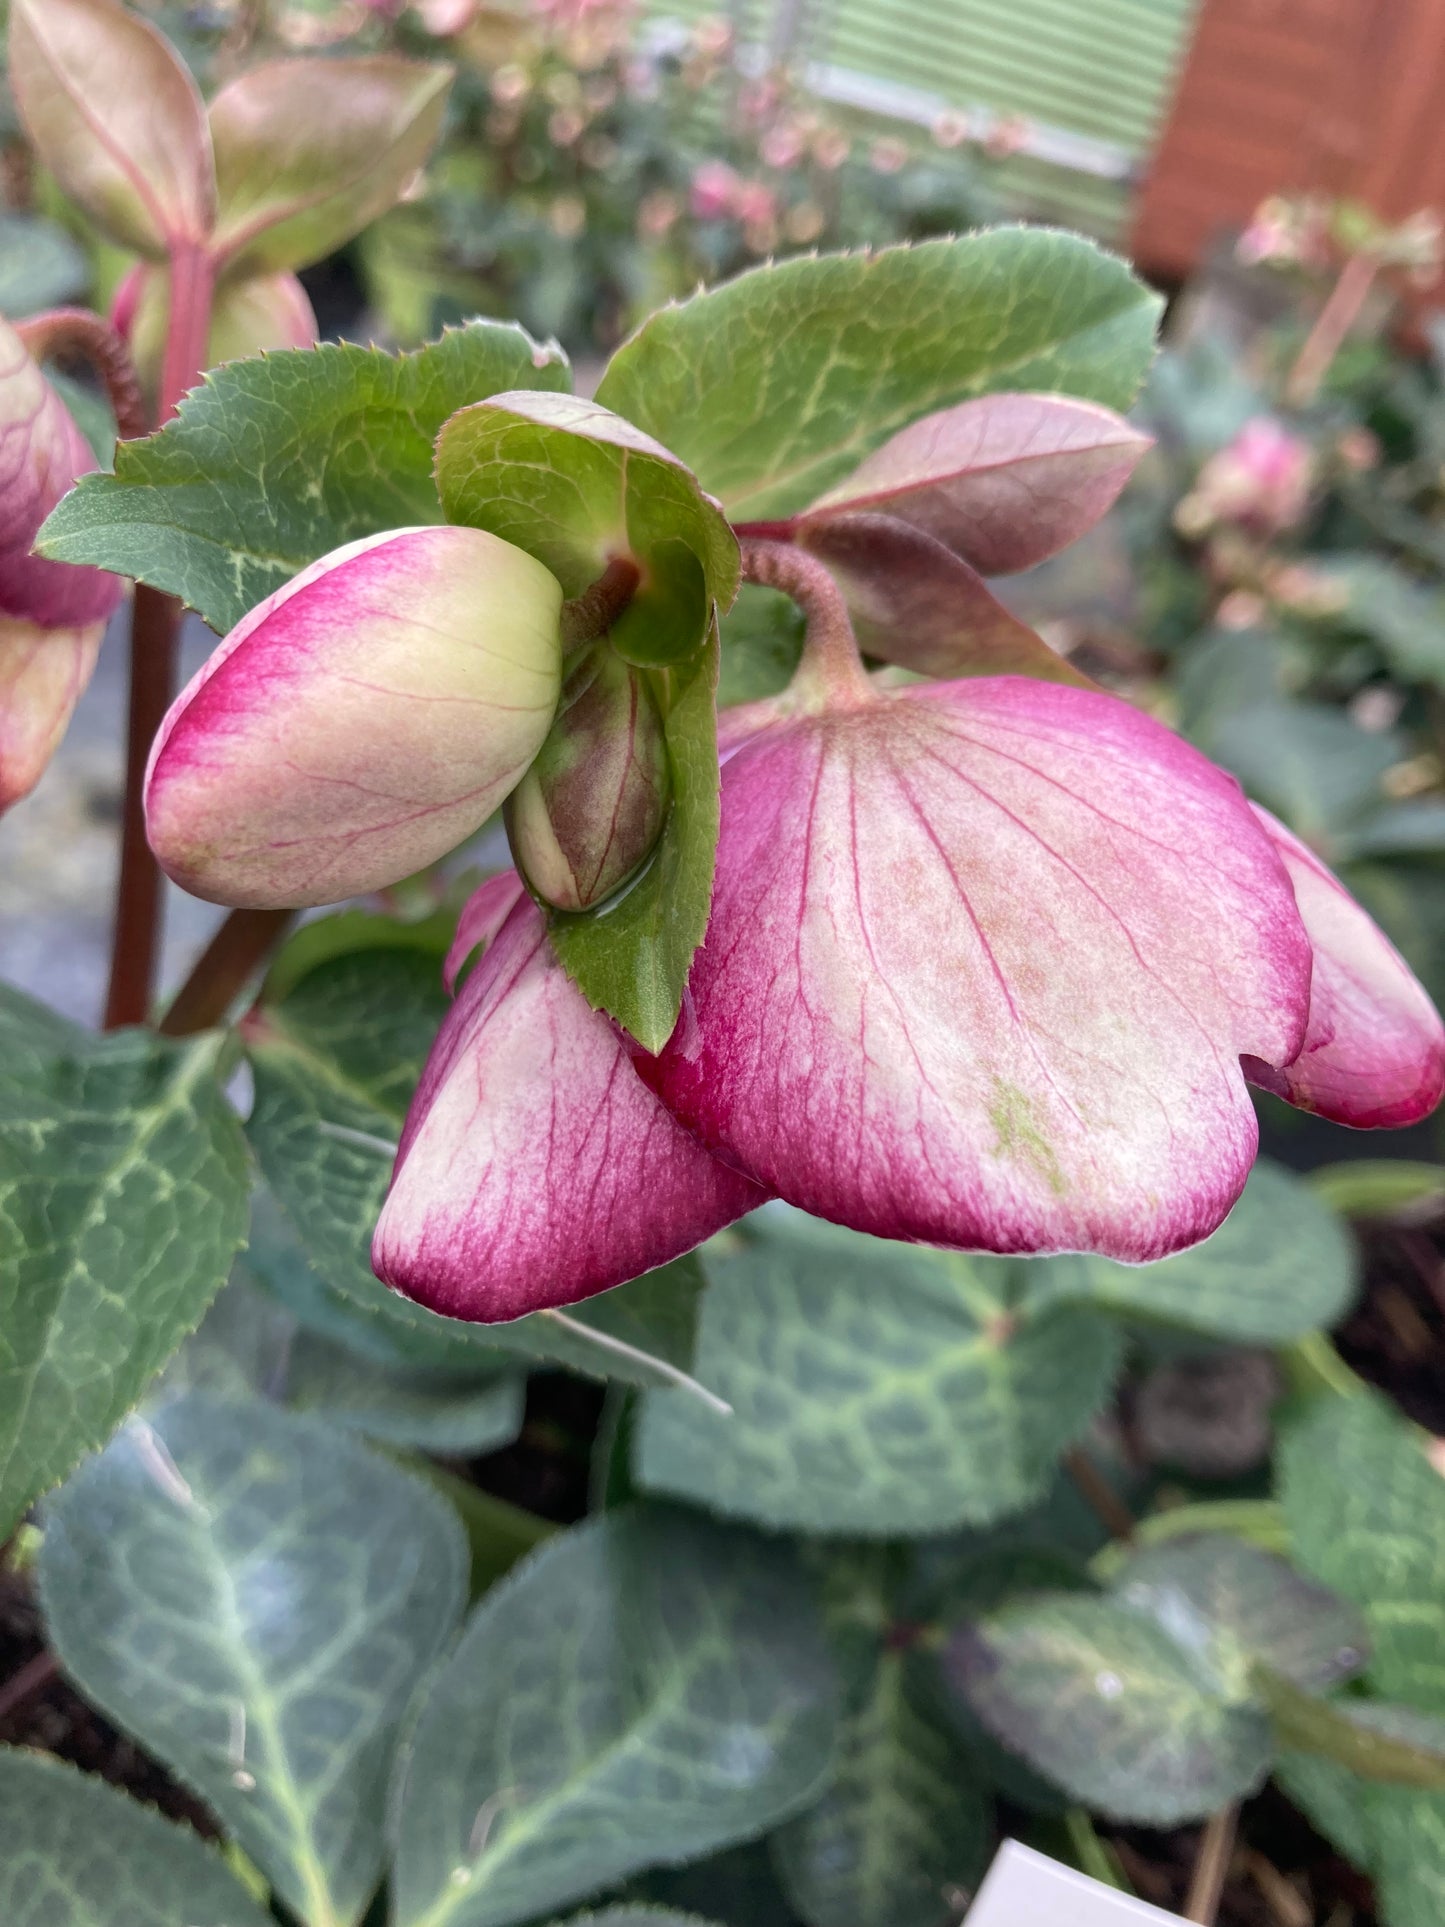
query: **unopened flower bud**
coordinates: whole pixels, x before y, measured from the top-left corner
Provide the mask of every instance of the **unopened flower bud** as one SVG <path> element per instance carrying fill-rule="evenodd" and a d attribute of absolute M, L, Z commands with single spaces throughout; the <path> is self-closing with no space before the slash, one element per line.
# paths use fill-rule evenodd
<path fill-rule="evenodd" d="M 508 801 L 505 816 L 514 856 L 534 894 L 557 909 L 580 912 L 604 900 L 630 878 L 650 855 L 662 831 L 670 799 L 670 778 L 662 721 L 645 673 L 624 662 L 604 639 L 576 657 L 566 675 L 556 719 L 538 757 Z"/>
<path fill-rule="evenodd" d="M 517 782 L 547 738 L 561 683 L 560 585 L 532 556 L 489 534 L 463 526 L 398 530 L 346 546 L 311 566 L 242 620 L 174 704 L 157 737 L 146 779 L 147 830 L 161 867 L 196 895 L 238 906 L 275 907 L 324 903 L 389 885 L 441 858 L 479 828 Z"/>

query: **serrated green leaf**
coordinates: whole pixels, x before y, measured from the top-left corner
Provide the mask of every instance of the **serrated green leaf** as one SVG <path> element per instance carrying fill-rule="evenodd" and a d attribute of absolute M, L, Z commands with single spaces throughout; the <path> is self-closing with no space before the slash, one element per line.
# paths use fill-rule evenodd
<path fill-rule="evenodd" d="M 715 703 L 719 658 L 718 632 L 714 623 L 703 651 L 692 661 L 658 674 L 666 683 L 664 734 L 672 785 L 672 802 L 661 838 L 643 870 L 626 887 L 623 894 L 583 914 L 550 913 L 549 930 L 557 956 L 594 1008 L 607 1012 L 650 1052 L 660 1051 L 676 1025 L 692 959 L 705 934 L 710 911 L 720 812 Z"/>
<path fill-rule="evenodd" d="M 819 1803 L 784 1826 L 773 1838 L 775 1859 L 788 1897 L 808 1927 L 914 1927 L 947 1919 L 950 1889 L 971 1890 L 984 1867 L 989 1843 L 989 1802 L 957 1745 L 915 1702 L 909 1691 L 904 1651 L 883 1652 L 865 1694 L 851 1707 L 840 1730 L 837 1775 Z"/>
<path fill-rule="evenodd" d="M 44 1018 L 31 1030 L 32 1005 L 7 991 L 0 999 L 6 1043 L 0 1074 L 0 1537 L 7 1537 L 31 1502 L 106 1438 L 201 1317 L 224 1281 L 245 1234 L 249 1173 L 241 1127 L 219 1087 L 217 1037 L 174 1043 L 137 1029 L 98 1038 Z"/>
<path fill-rule="evenodd" d="M 1076 236 L 1034 228 L 1005 228 L 866 254 L 811 257 L 763 267 L 655 315 L 616 353 L 596 397 L 677 452 L 735 520 L 788 515 L 806 506 L 898 430 L 924 414 L 979 394 L 1004 390 L 1062 392 L 1122 409 L 1130 404 L 1151 360 L 1160 303 L 1120 262 Z"/>
<path fill-rule="evenodd" d="M 215 1850 L 205 1845 L 190 1828 L 173 1824 L 98 1779 L 42 1754 L 4 1748 L 0 1753 L 0 1915 L 9 1927 L 118 1927 L 122 1922 L 149 1927 L 270 1927 L 271 1916 L 246 1893 Z"/>
<path fill-rule="evenodd" d="M 1306 1692 L 1265 1666 L 1255 1673 L 1255 1686 L 1269 1710 L 1280 1745 L 1331 1760 L 1365 1779 L 1427 1790 L 1445 1789 L 1445 1719 L 1384 1702 L 1346 1698 L 1328 1700 Z"/>
<path fill-rule="evenodd" d="M 46 553 L 60 560 L 89 561 L 176 594 L 221 634 L 310 563 L 344 544 L 372 533 L 442 520 L 432 472 L 433 442 L 444 421 L 459 408 L 505 388 L 566 389 L 571 376 L 559 349 L 539 347 L 516 325 L 479 321 L 449 332 L 433 345 L 401 356 L 346 344 L 287 351 L 225 365 L 209 374 L 159 434 L 118 447 L 115 473 L 88 476 L 55 510 L 43 532 Z"/>
<path fill-rule="evenodd" d="M 1226 1699 L 1214 1671 L 1150 1620 L 1109 1599 L 1075 1595 L 1041 1595 L 1008 1605 L 955 1633 L 946 1661 L 949 1674 L 988 1730 L 1083 1805 L 1120 1821 L 1166 1826 L 1202 1817 L 1257 1788 L 1269 1768 L 1271 1745 L 1268 1717 L 1251 1701 Z"/>
<path fill-rule="evenodd" d="M 1300 1564 L 1361 1609 L 1370 1633 L 1372 1651 L 1366 1677 L 1377 1695 L 1445 1716 L 1445 1482 L 1426 1459 L 1420 1435 L 1374 1395 L 1319 1400 L 1284 1431 L 1279 1456 L 1281 1495 Z"/>
<path fill-rule="evenodd" d="M 1288 1796 L 1316 1829 L 1354 1866 L 1367 1871 L 1370 1853 L 1365 1786 L 1354 1775 L 1329 1759 L 1284 1749 L 1276 1761 L 1274 1776 Z"/>
<path fill-rule="evenodd" d="M 610 411 L 573 395 L 503 394 L 457 413 L 443 428 L 437 442 L 436 479 L 447 520 L 485 530 L 531 553 L 557 576 L 567 596 L 578 596 L 599 578 L 614 557 L 631 556 L 644 572 L 633 602 L 608 632 L 614 647 L 628 660 L 645 666 L 681 662 L 694 655 L 705 639 L 713 605 L 725 610 L 736 594 L 740 564 L 738 544 L 717 504 L 704 495 L 692 473 L 667 449 Z"/>
<path fill-rule="evenodd" d="M 90 1699 L 198 1790 L 307 1927 L 350 1927 L 363 1913 L 381 1872 L 386 1785 L 398 1734 L 414 1692 L 453 1629 L 465 1595 L 466 1547 L 451 1509 L 425 1487 L 329 1428 L 253 1401 L 231 1403 L 194 1396 L 167 1403 L 147 1420 L 136 1419 L 49 1505 L 39 1576 L 48 1634 L 63 1666 Z"/>
<path fill-rule="evenodd" d="M 687 1918 L 705 1909 L 707 1917 L 730 1927 L 800 1927 L 799 1921 L 780 1890 L 766 1841 L 760 1840 L 737 1846 L 677 1868 L 656 1869 L 631 1884 L 640 1899 L 670 1909 L 681 1909 Z"/>
<path fill-rule="evenodd" d="M 505 1927 L 582 1898 L 644 1866 L 694 1857 L 769 1828 L 812 1796 L 830 1765 L 836 1715 L 834 1680 L 812 1598 L 783 1549 L 673 1512 L 608 1512 L 549 1542 L 486 1597 L 430 1691 L 402 1763 L 393 1905 L 397 1927 Z"/>
<path fill-rule="evenodd" d="M 573 1916 L 566 1922 L 554 1923 L 554 1927 L 713 1927 L 713 1923 L 709 1923 L 697 1915 L 685 1914 L 662 1908 L 625 1906 L 595 1913 Z"/>
<path fill-rule="evenodd" d="M 716 1415 L 671 1392 L 649 1393 L 643 1407 L 636 1464 L 642 1484 L 763 1523 L 817 1531 L 898 1534 L 933 1532 L 1018 1511 L 1043 1494 L 1060 1451 L 1079 1436 L 1106 1397 L 1118 1363 L 1117 1337 L 1108 1323 L 1076 1309 L 1035 1309 L 1027 1295 L 1028 1268 L 876 1240 L 771 1206 L 706 1249 L 707 1289 L 695 1372 L 734 1409 L 731 1416 Z"/>
<path fill-rule="evenodd" d="M 1121 1314 L 1155 1320 L 1244 1344 L 1281 1344 L 1340 1321 L 1357 1290 L 1358 1257 L 1349 1231 L 1310 1186 L 1275 1163 L 1258 1161 L 1239 1201 L 1223 1224 L 1202 1244 L 1151 1265 L 1127 1266 L 1097 1257 L 1044 1260 L 1038 1264 L 1040 1292 L 1064 1301 L 1087 1302 Z"/>

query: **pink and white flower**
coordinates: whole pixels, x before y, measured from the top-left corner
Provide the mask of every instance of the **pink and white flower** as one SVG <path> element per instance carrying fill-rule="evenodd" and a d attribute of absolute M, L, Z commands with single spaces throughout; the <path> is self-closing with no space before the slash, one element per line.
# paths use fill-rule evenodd
<path fill-rule="evenodd" d="M 561 682 L 560 587 L 548 570 L 515 546 L 470 527 L 430 527 L 390 532 L 351 544 L 313 564 L 242 619 L 172 706 L 153 744 L 146 780 L 146 828 L 161 867 L 194 894 L 234 905 L 291 906 L 328 902 L 393 883 L 446 854 L 480 827 L 515 786 L 547 737 Z"/>
<path fill-rule="evenodd" d="M 103 570 L 47 560 L 32 553 L 35 538 L 48 513 L 79 477 L 97 467 L 95 456 L 70 414 L 15 330 L 0 318 L 0 810 L 8 807 L 32 790 L 49 761 L 90 678 L 108 617 L 124 593 L 123 581 Z"/>

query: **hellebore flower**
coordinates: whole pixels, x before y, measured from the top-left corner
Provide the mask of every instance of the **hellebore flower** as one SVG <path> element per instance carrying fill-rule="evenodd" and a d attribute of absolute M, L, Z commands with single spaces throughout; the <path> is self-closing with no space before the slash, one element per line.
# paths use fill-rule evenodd
<path fill-rule="evenodd" d="M 1440 1097 L 1445 1057 L 1439 1020 L 1394 953 L 1334 881 L 1285 833 L 1262 825 L 1230 778 L 1161 726 L 1111 696 L 1011 676 L 859 696 L 773 727 L 727 760 L 713 915 L 676 1034 L 642 1074 L 708 1149 L 804 1210 L 883 1236 L 1004 1252 L 1096 1250 L 1130 1262 L 1157 1258 L 1207 1236 L 1238 1198 L 1258 1145 L 1244 1074 L 1342 1121 L 1401 1123 L 1424 1115 Z"/>
<path fill-rule="evenodd" d="M 397 530 L 348 545 L 312 565 L 241 620 L 172 706 L 153 745 L 145 786 L 148 837 L 164 870 L 194 894 L 233 905 L 265 907 L 315 905 L 388 885 L 440 858 L 480 827 L 518 781 L 547 737 L 561 680 L 560 587 L 550 572 L 524 552 L 488 533 L 460 526 Z"/>
<path fill-rule="evenodd" d="M 48 561 L 30 552 L 44 518 L 81 475 L 97 467 L 95 457 L 73 419 L 16 332 L 0 318 L 0 810 L 30 791 L 44 770 L 92 673 L 106 621 L 123 593 L 122 581 L 104 570 Z"/>
<path fill-rule="evenodd" d="M 476 1320 L 505 1320 L 542 1307 L 570 1303 L 672 1259 L 765 1200 L 765 1192 L 709 1156 L 637 1077 L 622 1039 L 607 1018 L 591 1009 L 551 952 L 541 913 L 510 876 L 483 886 L 465 912 L 447 972 L 452 979 L 475 945 L 495 935 L 443 1025 L 409 1114 L 371 1254 L 378 1277 L 443 1314 Z"/>

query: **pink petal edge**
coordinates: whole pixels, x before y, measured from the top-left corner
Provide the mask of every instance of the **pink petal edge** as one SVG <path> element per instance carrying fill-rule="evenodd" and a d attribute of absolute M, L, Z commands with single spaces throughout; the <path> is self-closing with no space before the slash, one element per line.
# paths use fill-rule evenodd
<path fill-rule="evenodd" d="M 407 1119 L 391 1187 L 373 1241 L 373 1265 L 384 1282 L 444 1315 L 489 1323 L 584 1299 L 676 1258 L 764 1200 L 766 1193 L 707 1154 L 667 1112 L 637 1076 L 623 1042 L 608 1019 L 590 1008 L 551 951 L 541 914 L 529 898 L 516 901 L 443 1025 Z M 492 879 L 469 927 L 479 929 L 495 914 L 501 879 Z"/>
<path fill-rule="evenodd" d="M 1428 995 L 1388 939 L 1339 881 L 1292 832 L 1259 805 L 1250 805 L 1284 862 L 1314 954 L 1308 1029 L 1302 1050 L 1293 1061 L 1277 1069 L 1251 1062 L 1245 1066 L 1252 1081 L 1301 1108 L 1355 1128 L 1386 1128 L 1415 1124 L 1435 1109 L 1445 1091 L 1445 1027 Z"/>
<path fill-rule="evenodd" d="M 1130 1262 L 1156 1258 L 1207 1236 L 1238 1198 L 1258 1146 L 1240 1055 L 1288 1064 L 1304 1042 L 1312 955 L 1280 860 L 1231 779 L 1169 731 L 1113 696 L 1006 676 L 910 688 L 862 709 L 778 725 L 736 752 L 724 766 L 722 828 L 712 918 L 677 1032 L 642 1075 L 710 1149 L 805 1211 L 887 1237 L 1006 1252 L 1097 1250 Z"/>

